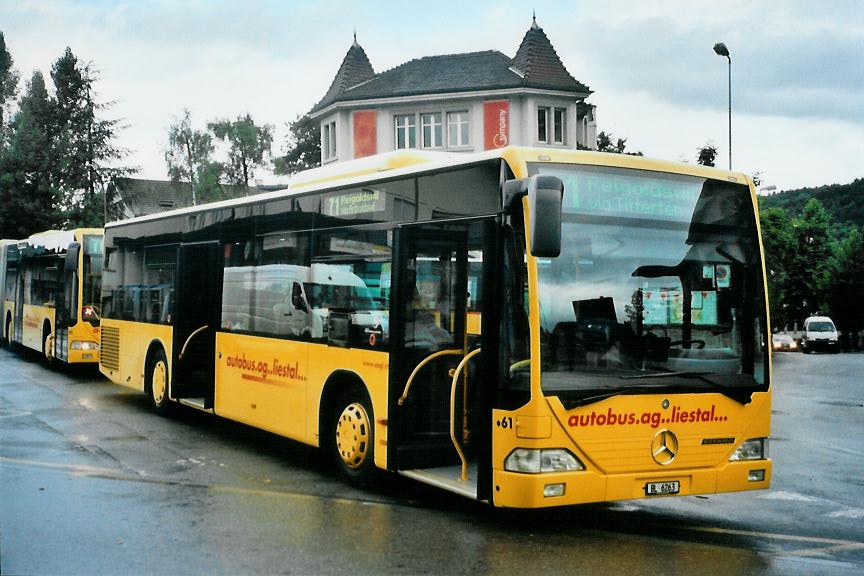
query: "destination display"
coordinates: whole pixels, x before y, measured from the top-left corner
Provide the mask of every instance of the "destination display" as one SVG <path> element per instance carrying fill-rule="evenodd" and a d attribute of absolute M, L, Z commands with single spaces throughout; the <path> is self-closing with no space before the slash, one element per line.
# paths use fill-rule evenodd
<path fill-rule="evenodd" d="M 558 170 L 553 166 L 543 166 L 543 174 L 559 176 L 564 183 L 565 192 L 563 202 L 563 209 L 565 213 L 599 215 L 689 222 L 701 193 L 703 181 L 699 179 L 640 171 L 631 175 L 625 170 L 613 170 L 596 167 L 586 167 L 576 172 L 572 168 Z"/>

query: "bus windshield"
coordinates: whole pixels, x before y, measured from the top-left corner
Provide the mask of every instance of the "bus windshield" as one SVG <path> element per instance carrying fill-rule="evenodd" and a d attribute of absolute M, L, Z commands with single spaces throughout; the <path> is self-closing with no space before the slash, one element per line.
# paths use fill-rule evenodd
<path fill-rule="evenodd" d="M 720 391 L 745 401 L 753 391 L 767 389 L 765 313 L 760 250 L 749 188 L 743 185 L 695 177 L 627 169 L 568 165 L 534 164 L 531 172 L 558 176 L 565 184 L 562 220 L 562 249 L 559 258 L 538 259 L 541 336 L 542 389 L 548 393 L 580 404 L 620 393 L 654 391 Z"/>
<path fill-rule="evenodd" d="M 98 319 L 101 296 L 101 292 L 103 261 L 103 237 L 95 235 L 84 235 L 83 249 L 82 292 L 82 315 L 85 320 L 94 321 Z"/>

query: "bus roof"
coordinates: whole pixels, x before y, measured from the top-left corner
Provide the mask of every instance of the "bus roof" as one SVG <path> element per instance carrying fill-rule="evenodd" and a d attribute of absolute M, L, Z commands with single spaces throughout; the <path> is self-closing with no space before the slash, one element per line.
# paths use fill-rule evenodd
<path fill-rule="evenodd" d="M 69 244 L 81 238 L 85 235 L 101 235 L 104 233 L 102 228 L 77 228 L 68 230 L 50 230 L 32 234 L 28 238 L 17 241 L 18 246 L 44 247 L 47 251 L 65 251 Z"/>
<path fill-rule="evenodd" d="M 507 147 L 482 152 L 470 153 L 441 152 L 420 150 L 400 150 L 311 169 L 293 176 L 285 188 L 254 195 L 152 214 L 106 224 L 106 228 L 161 219 L 174 216 L 204 212 L 216 209 L 254 204 L 303 195 L 336 187 L 358 185 L 384 178 L 388 179 L 486 162 L 497 159 L 505 159 L 518 178 L 527 177 L 527 163 L 540 162 L 564 163 L 629 168 L 686 175 L 745 184 L 750 180 L 745 174 L 704 166 L 650 159 L 640 156 L 549 148 Z"/>

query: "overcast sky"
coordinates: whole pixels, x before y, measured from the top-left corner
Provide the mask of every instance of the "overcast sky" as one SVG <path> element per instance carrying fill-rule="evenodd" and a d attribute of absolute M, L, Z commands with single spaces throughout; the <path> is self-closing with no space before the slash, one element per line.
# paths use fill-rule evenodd
<path fill-rule="evenodd" d="M 595 91 L 588 101 L 597 106 L 598 128 L 627 139 L 627 147 L 651 157 L 694 162 L 698 147 L 710 142 L 719 149 L 718 166 L 727 167 L 727 61 L 713 53 L 714 42 L 725 42 L 732 55 L 733 168 L 749 173 L 762 172 L 764 184 L 782 189 L 847 182 L 864 175 L 864 3 L 854 0 L 791 1 L 729 0 L 722 2 L 663 1 L 613 2 L 605 0 L 461 2 L 255 1 L 242 2 L 161 0 L 0 0 L 0 26 L 23 82 L 38 68 L 48 79 L 51 65 L 68 45 L 81 60 L 91 62 L 101 75 L 97 87 L 101 100 L 116 102 L 106 116 L 122 119 L 128 127 L 120 133 L 121 144 L 133 150 L 128 162 L 140 167 L 142 178 L 167 178 L 163 155 L 169 126 L 187 107 L 199 129 L 209 120 L 251 113 L 256 122 L 275 125 L 274 154 L 283 154 L 287 122 L 306 112 L 324 95 L 353 39 L 354 30 L 377 73 L 421 56 L 496 49 L 512 57 L 531 22 L 531 9 L 571 74 Z"/>

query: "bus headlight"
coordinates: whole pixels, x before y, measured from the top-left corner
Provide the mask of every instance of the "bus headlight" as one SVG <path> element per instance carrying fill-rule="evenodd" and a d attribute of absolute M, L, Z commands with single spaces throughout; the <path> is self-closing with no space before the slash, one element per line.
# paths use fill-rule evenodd
<path fill-rule="evenodd" d="M 516 448 L 505 458 L 505 470 L 513 472 L 530 473 L 534 474 L 541 473 L 573 471 L 585 470 L 584 466 L 580 460 L 567 449 L 538 449 Z"/>
<path fill-rule="evenodd" d="M 70 346 L 71 350 L 99 350 L 100 345 L 98 343 L 90 341 L 72 341 Z"/>
<path fill-rule="evenodd" d="M 729 458 L 730 462 L 750 460 L 760 460 L 768 458 L 768 438 L 755 438 L 747 440 L 740 445 L 738 447 Z"/>

